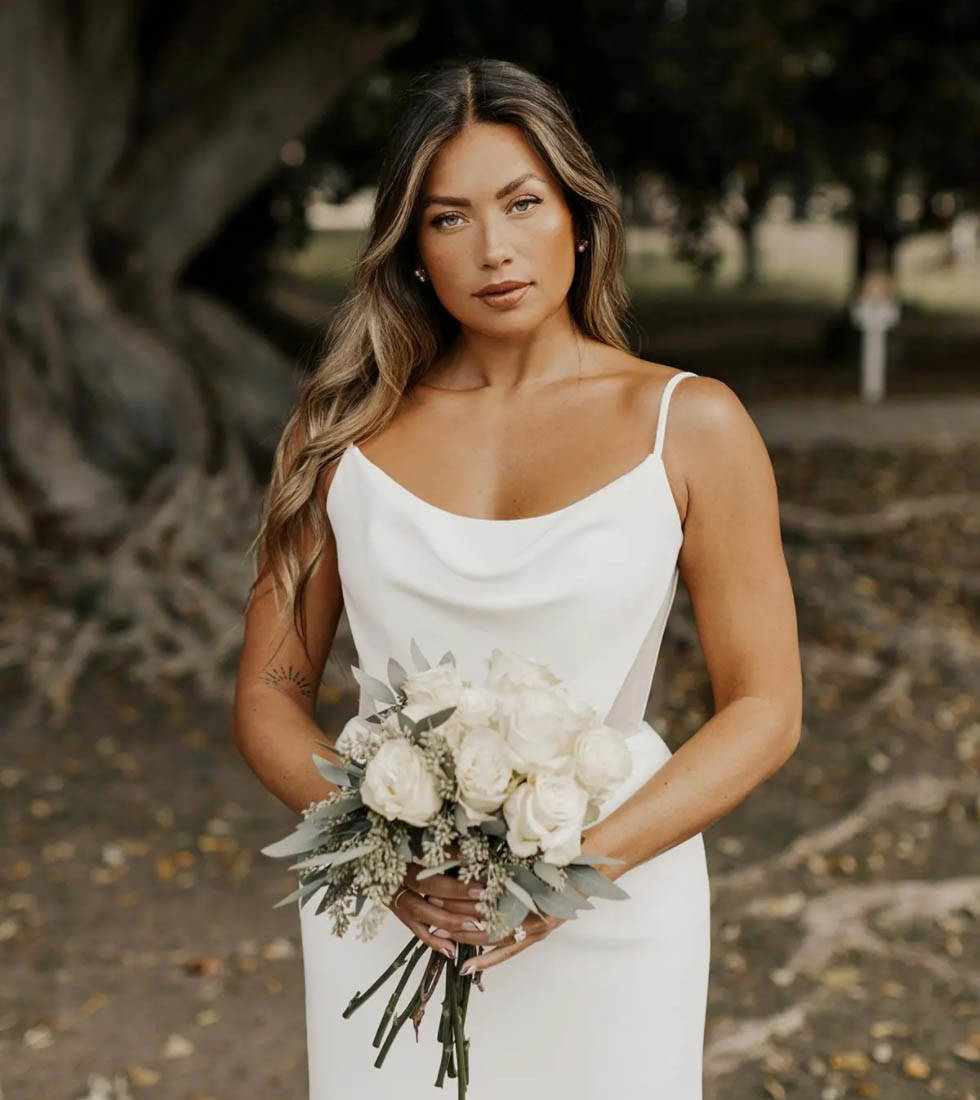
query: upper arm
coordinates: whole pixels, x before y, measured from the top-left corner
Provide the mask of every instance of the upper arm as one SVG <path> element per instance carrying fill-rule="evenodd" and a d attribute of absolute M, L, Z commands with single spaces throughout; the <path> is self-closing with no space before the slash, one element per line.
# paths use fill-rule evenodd
<path fill-rule="evenodd" d="M 785 709 L 786 723 L 798 736 L 802 715 L 802 681 L 795 604 L 782 544 L 776 481 L 768 452 L 756 426 L 734 392 L 719 380 L 698 376 L 678 384 L 670 408 L 670 429 L 665 436 L 665 458 L 668 451 L 673 465 L 683 471 L 687 492 L 684 538 L 678 564 L 691 598 L 695 621 L 718 709 L 740 695 L 765 697 Z"/>
<path fill-rule="evenodd" d="M 308 653 L 296 629 L 291 608 L 281 617 L 274 597 L 271 574 L 267 570 L 264 554 L 259 564 L 259 577 L 245 615 L 244 636 L 236 682 L 234 707 L 237 715 L 244 697 L 255 691 L 285 692 L 313 716 L 324 667 L 332 645 L 343 606 L 335 540 L 327 521 L 327 540 L 307 583 L 302 602 Z M 317 495 L 325 515 L 325 499 L 337 467 L 336 461 L 318 481 Z M 298 550 L 302 560 L 306 560 L 313 548 L 313 532 L 307 532 Z"/>

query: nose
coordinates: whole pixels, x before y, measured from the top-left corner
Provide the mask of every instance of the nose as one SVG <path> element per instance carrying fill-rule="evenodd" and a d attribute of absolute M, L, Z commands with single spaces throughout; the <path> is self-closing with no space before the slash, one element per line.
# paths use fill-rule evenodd
<path fill-rule="evenodd" d="M 506 241 L 503 229 L 495 224 L 492 218 L 485 223 L 480 240 L 482 249 L 481 266 L 485 269 L 494 269 L 511 261 L 511 251 Z"/>

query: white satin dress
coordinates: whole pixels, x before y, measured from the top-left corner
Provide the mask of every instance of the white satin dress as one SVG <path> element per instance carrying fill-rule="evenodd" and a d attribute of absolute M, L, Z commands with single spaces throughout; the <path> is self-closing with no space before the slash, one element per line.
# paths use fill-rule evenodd
<path fill-rule="evenodd" d="M 648 782 L 672 753 L 644 716 L 662 639 L 678 581 L 677 558 L 684 536 L 661 456 L 671 390 L 690 370 L 671 376 L 661 398 L 653 448 L 638 465 L 587 496 L 552 513 L 508 520 L 465 517 L 432 505 L 407 490 L 351 445 L 342 455 L 328 493 L 327 508 L 336 541 L 344 601 L 361 669 L 385 681 L 389 655 L 411 672 L 410 638 L 414 637 L 431 664 L 451 649 L 463 678 L 481 682 L 492 647 L 507 648 L 547 665 L 610 724 L 627 732 L 634 763 L 632 774 L 601 808 L 600 820 Z M 538 1100 L 547 1095 L 569 1100 L 702 1100 L 702 1055 L 710 956 L 710 894 L 702 833 L 697 834 L 617 878 L 630 899 L 591 899 L 595 907 L 562 924 L 540 943 L 484 971 L 486 991 L 470 991 L 466 1024 L 470 1045 L 469 1100 Z M 396 975 L 345 1020 L 341 1014 L 352 996 L 378 978 L 412 935 L 391 912 L 374 939 L 362 943 L 353 926 L 343 938 L 332 935 L 329 916 L 315 914 L 321 893 L 317 890 L 299 910 L 304 971 L 310 1100 L 428 1100 L 457 1091 L 455 1078 L 435 1087 L 441 1049 L 437 1041 L 443 979 L 428 1004 L 417 1045 L 411 1020 L 401 1029 L 379 1068 L 372 1040 Z M 426 955 L 416 968 L 399 1004 L 403 1007 L 421 975 Z M 372 713 L 376 705 L 361 692 L 360 714 Z"/>

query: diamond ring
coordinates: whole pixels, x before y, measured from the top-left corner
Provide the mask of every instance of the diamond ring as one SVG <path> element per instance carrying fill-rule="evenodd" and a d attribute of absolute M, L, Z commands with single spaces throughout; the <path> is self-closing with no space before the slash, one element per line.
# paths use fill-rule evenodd
<path fill-rule="evenodd" d="M 516 926 L 514 933 L 514 938 L 515 942 L 521 942 L 526 938 L 527 934 L 526 929 L 520 924 Z"/>

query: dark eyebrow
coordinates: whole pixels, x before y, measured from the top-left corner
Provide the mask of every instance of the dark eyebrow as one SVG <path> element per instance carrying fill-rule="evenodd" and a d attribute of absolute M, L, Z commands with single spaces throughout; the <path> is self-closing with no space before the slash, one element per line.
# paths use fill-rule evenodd
<path fill-rule="evenodd" d="M 424 210 L 431 205 L 444 205 L 468 207 L 472 205 L 468 199 L 460 197 L 444 196 L 437 196 L 433 195 L 423 199 L 419 210 Z M 511 181 L 495 193 L 494 198 L 500 199 L 515 190 L 530 179 L 536 179 L 540 182 L 546 182 L 533 172 L 529 172 Z"/>

